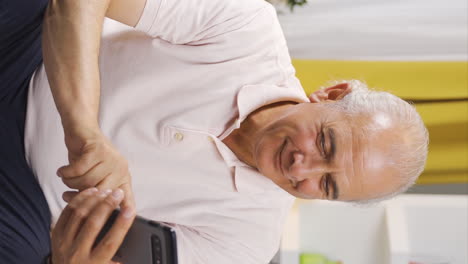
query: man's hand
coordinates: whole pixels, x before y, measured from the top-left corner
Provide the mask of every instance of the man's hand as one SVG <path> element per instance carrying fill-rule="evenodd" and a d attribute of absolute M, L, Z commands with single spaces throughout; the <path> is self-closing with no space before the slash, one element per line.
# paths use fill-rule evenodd
<path fill-rule="evenodd" d="M 78 132 L 65 131 L 65 142 L 68 149 L 68 153 L 69 165 L 59 168 L 57 173 L 68 187 L 81 191 L 91 187 L 96 187 L 102 190 L 121 188 L 125 193 L 125 198 L 122 204 L 123 209 L 127 208 L 134 210 L 135 207 L 131 185 L 131 178 L 126 159 L 119 153 L 108 139 L 101 133 L 99 129 L 91 129 Z M 72 198 L 73 194 L 67 194 Z"/>
<path fill-rule="evenodd" d="M 63 211 L 55 227 L 52 232 L 52 255 L 51 259 L 53 264 L 101 264 L 114 263 L 111 260 L 121 244 L 133 221 L 135 215 L 133 210 L 126 209 L 122 210 L 113 226 L 101 241 L 93 248 L 96 238 L 114 209 L 116 209 L 124 197 L 123 190 L 117 189 L 113 192 L 100 192 L 96 187 L 83 191 L 73 198 L 68 205 Z"/>

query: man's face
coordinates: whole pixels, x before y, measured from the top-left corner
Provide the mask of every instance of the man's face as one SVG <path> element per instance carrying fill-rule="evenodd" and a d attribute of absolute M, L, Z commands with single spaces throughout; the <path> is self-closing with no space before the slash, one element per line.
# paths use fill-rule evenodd
<path fill-rule="evenodd" d="M 400 181 L 395 177 L 391 177 L 395 170 L 388 165 L 386 156 L 390 153 L 390 145 L 397 132 L 387 129 L 367 135 L 362 134 L 358 128 L 352 129 L 373 119 L 365 116 L 351 120 L 338 110 L 332 110 L 323 103 L 302 103 L 290 107 L 286 113 L 264 129 L 256 140 L 254 152 L 254 158 L 259 171 L 289 193 L 300 198 L 311 199 L 362 200 L 376 198 L 389 193 L 398 188 Z"/>

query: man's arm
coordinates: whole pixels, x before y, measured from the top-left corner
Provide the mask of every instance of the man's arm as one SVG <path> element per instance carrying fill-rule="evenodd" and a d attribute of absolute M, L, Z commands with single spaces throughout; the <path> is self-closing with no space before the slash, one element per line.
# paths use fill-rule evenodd
<path fill-rule="evenodd" d="M 93 186 L 97 186 L 103 189 L 121 187 L 126 193 L 125 206 L 133 204 L 131 189 L 131 182 L 127 162 L 101 133 L 98 122 L 98 116 L 100 96 L 100 80 L 98 62 L 101 33 L 105 15 L 132 26 L 136 24 L 144 8 L 146 0 L 51 0 L 44 17 L 43 34 L 43 51 L 44 63 L 49 82 L 56 106 L 61 117 L 70 164 L 59 169 L 58 174 L 69 187 L 81 190 Z"/>
<path fill-rule="evenodd" d="M 53 0 L 49 4 L 44 20 L 43 35 L 43 51 L 45 67 L 56 105 L 61 116 L 65 131 L 74 130 L 95 129 L 97 125 L 97 117 L 99 105 L 100 87 L 98 60 L 101 34 L 104 18 L 106 14 L 111 18 L 131 26 L 136 24 L 143 10 L 146 0 Z"/>

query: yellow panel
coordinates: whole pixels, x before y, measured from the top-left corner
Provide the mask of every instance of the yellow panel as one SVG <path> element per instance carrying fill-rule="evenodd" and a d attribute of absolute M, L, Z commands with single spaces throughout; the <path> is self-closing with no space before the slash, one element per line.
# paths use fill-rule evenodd
<path fill-rule="evenodd" d="M 348 79 L 357 79 L 365 81 L 371 87 L 376 87 L 382 90 L 391 92 L 401 97 L 410 98 L 430 99 L 437 98 L 455 98 L 468 97 L 468 62 L 396 62 L 356 61 L 324 61 L 302 60 L 292 60 L 298 74 L 297 75 L 304 87 L 307 93 L 311 92 L 324 85 L 329 81 L 333 80 Z"/>
<path fill-rule="evenodd" d="M 456 123 L 461 123 L 468 124 L 468 101 L 463 102 L 437 103 L 416 104 L 417 109 L 424 121 L 427 126 L 436 125 L 446 125 Z M 460 133 L 455 131 L 454 131 L 454 133 Z"/>
<path fill-rule="evenodd" d="M 462 171 L 460 172 L 451 172 L 435 174 L 425 173 L 418 179 L 417 183 L 420 184 L 437 184 L 464 183 L 468 183 L 468 171 Z"/>
<path fill-rule="evenodd" d="M 467 141 L 463 142 L 448 142 L 448 144 L 445 144 L 437 142 L 431 143 L 429 147 L 429 153 L 426 167 L 426 171 L 442 171 L 457 170 L 455 171 L 464 170 L 468 170 L 468 146 Z"/>

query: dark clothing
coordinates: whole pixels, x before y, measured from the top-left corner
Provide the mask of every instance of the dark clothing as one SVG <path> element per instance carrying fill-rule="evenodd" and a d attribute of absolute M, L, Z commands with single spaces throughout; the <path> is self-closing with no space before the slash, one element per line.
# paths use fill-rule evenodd
<path fill-rule="evenodd" d="M 41 35 L 43 15 L 48 2 L 44 0 L 0 0 L 0 264 L 23 264 L 44 263 L 50 252 L 50 229 L 51 215 L 45 197 L 34 175 L 26 162 L 24 148 L 24 132 L 28 87 L 32 74 L 42 61 L 41 40 Z"/>

